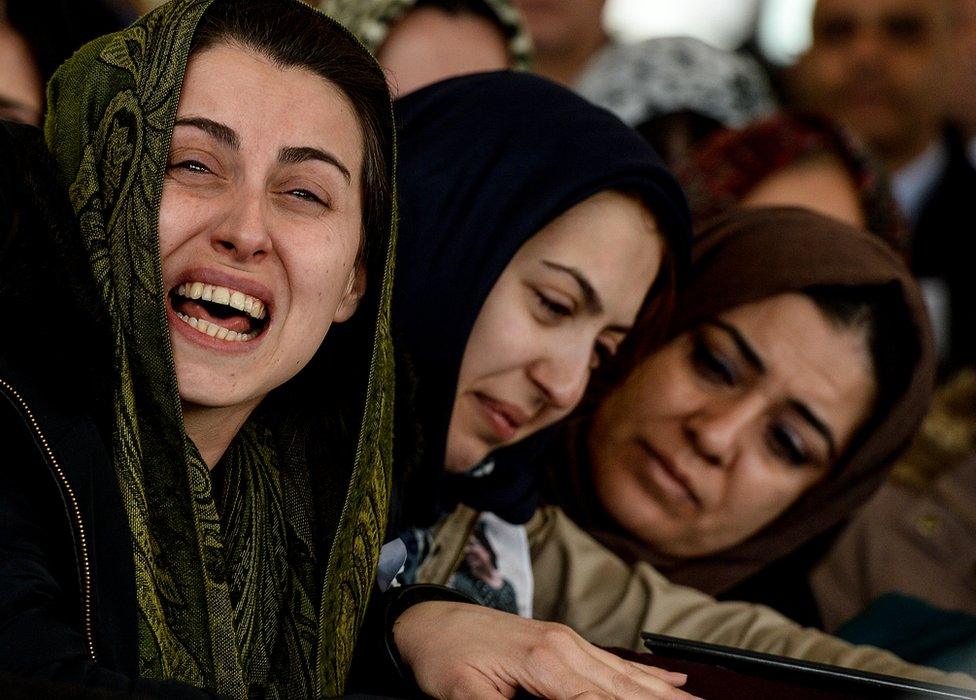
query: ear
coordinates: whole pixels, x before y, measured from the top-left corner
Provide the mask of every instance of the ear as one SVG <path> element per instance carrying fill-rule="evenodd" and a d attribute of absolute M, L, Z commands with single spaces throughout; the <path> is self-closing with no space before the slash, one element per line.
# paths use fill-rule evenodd
<path fill-rule="evenodd" d="M 364 266 L 357 264 L 351 272 L 345 293 L 336 311 L 333 322 L 340 323 L 347 320 L 353 315 L 366 291 L 366 271 Z"/>

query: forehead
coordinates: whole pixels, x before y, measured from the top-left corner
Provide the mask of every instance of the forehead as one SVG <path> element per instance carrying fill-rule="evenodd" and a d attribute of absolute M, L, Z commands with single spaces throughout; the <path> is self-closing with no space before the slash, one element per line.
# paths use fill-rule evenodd
<path fill-rule="evenodd" d="M 841 446 L 868 415 L 876 391 L 868 348 L 862 330 L 836 327 L 809 298 L 798 294 L 790 293 L 777 295 L 757 302 L 738 306 L 720 315 L 720 319 L 737 329 L 767 367 L 762 382 L 765 391 L 773 398 L 794 400 L 805 404 L 828 424 Z"/>
<path fill-rule="evenodd" d="M 535 13 L 568 14 L 596 13 L 601 12 L 607 0 L 515 0 L 514 4 L 524 13 L 529 14 Z"/>
<path fill-rule="evenodd" d="M 800 206 L 840 220 L 862 229 L 866 223 L 860 194 L 855 185 L 851 173 L 837 155 L 824 153 L 777 170 L 761 180 L 742 200 L 742 204 L 748 206 L 774 206 L 779 205 Z"/>
<path fill-rule="evenodd" d="M 633 266 L 633 262 L 655 257 L 661 245 L 654 217 L 636 198 L 614 192 L 605 191 L 594 195 L 565 211 L 547 224 L 521 247 L 514 258 L 520 262 L 530 264 L 542 258 L 576 267 L 582 272 L 597 275 L 613 274 L 615 268 L 623 276 Z"/>
<path fill-rule="evenodd" d="M 420 6 L 409 12 L 391 28 L 387 41 L 399 35 L 413 32 L 419 35 L 424 32 L 437 32 L 445 34 L 461 31 L 467 35 L 498 40 L 503 49 L 506 48 L 504 32 L 500 26 L 486 17 L 471 11 L 450 12 L 433 6 Z M 383 47 L 379 50 L 382 54 Z"/>
<path fill-rule="evenodd" d="M 357 180 L 361 167 L 363 143 L 359 121 L 348 99 L 333 83 L 305 68 L 278 65 L 254 50 L 228 44 L 219 44 L 192 55 L 188 63 L 179 103 L 180 116 L 206 117 L 230 127 L 241 136 L 243 145 L 292 146 L 313 146 L 326 147 L 337 154 L 347 164 Z"/>
<path fill-rule="evenodd" d="M 880 21 L 892 16 L 917 18 L 928 21 L 940 18 L 947 12 L 947 0 L 817 0 L 814 16 L 815 21 L 840 17 L 857 20 L 867 23 Z"/>
<path fill-rule="evenodd" d="M 535 254 L 543 252 L 556 252 L 577 257 L 585 257 L 597 254 L 594 262 L 599 264 L 620 258 L 622 254 L 613 246 L 607 245 L 604 236 L 611 236 L 619 240 L 621 245 L 633 247 L 652 247 L 650 240 L 658 236 L 656 221 L 646 206 L 635 197 L 612 191 L 602 191 L 573 206 L 553 219 L 523 245 L 519 253 Z"/>
<path fill-rule="evenodd" d="M 656 274 L 664 246 L 653 215 L 637 198 L 611 191 L 604 191 L 585 200 L 558 216 L 524 244 L 513 261 L 521 265 L 532 265 L 544 260 L 575 268 L 587 277 L 601 295 L 624 299 L 638 307 Z"/>

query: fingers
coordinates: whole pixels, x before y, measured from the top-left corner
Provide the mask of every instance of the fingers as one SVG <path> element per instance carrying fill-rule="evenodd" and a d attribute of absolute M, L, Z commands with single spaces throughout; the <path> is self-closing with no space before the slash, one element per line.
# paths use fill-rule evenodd
<path fill-rule="evenodd" d="M 484 700 L 510 700 L 518 690 L 518 687 L 504 688 L 504 692 L 500 691 L 497 686 L 484 676 L 480 674 L 463 675 L 453 679 L 447 694 L 443 696 L 444 700 L 467 700 L 471 699 Z"/>
<path fill-rule="evenodd" d="M 691 700 L 695 697 L 677 688 L 687 680 L 686 675 L 627 661 L 595 647 L 564 625 L 529 620 L 467 604 L 427 602 L 417 604 L 402 614 L 394 626 L 394 638 L 403 659 L 411 668 L 420 687 L 429 694 L 444 700 L 459 698 L 484 698 L 494 700 L 512 697 L 520 687 L 538 697 L 580 700 L 634 700 L 648 698 L 663 700 Z M 482 634 L 471 636 L 469 629 L 480 629 Z"/>
<path fill-rule="evenodd" d="M 665 669 L 633 661 L 623 659 L 610 652 L 598 648 L 584 641 L 589 650 L 602 661 L 611 667 L 623 672 L 637 672 L 651 676 L 668 683 L 673 686 L 683 686 L 687 680 L 687 674 L 679 672 L 669 671 Z"/>
<path fill-rule="evenodd" d="M 675 671 L 671 671 L 658 667 L 647 665 L 637 662 L 624 660 L 626 664 L 630 665 L 635 669 L 651 675 L 678 687 L 683 686 L 687 680 L 687 674 Z"/>
<path fill-rule="evenodd" d="M 696 697 L 665 681 L 652 675 L 634 670 L 629 673 L 625 672 L 611 671 L 609 678 L 609 687 L 604 686 L 614 700 L 636 700 L 640 698 L 655 698 L 661 700 L 692 700 Z"/>
<path fill-rule="evenodd" d="M 695 696 L 677 688 L 688 680 L 686 674 L 667 671 L 659 668 L 624 660 L 610 653 L 593 646 L 580 638 L 580 651 L 588 658 L 586 677 L 601 691 L 609 693 L 614 700 L 626 700 L 649 697 L 664 700 L 692 700 Z"/>

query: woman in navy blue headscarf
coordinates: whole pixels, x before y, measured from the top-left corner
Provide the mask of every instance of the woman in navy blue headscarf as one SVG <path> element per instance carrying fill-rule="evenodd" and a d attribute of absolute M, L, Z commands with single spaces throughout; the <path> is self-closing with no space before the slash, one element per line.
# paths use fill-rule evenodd
<path fill-rule="evenodd" d="M 561 87 L 531 75 L 502 72 L 461 77 L 427 87 L 395 103 L 400 135 L 400 225 L 399 262 L 394 298 L 394 324 L 415 385 L 412 415 L 401 415 L 401 441 L 417 425 L 418 446 L 399 450 L 417 455 L 401 486 L 399 521 L 410 553 L 404 580 L 415 581 L 431 544 L 429 527 L 459 504 L 493 516 L 478 526 L 469 546 L 471 581 L 454 580 L 465 591 L 514 602 L 505 581 L 484 572 L 506 554 L 492 551 L 492 540 L 514 541 L 505 526 L 527 521 L 534 508 L 532 473 L 528 466 L 547 428 L 569 414 L 579 401 L 593 371 L 605 371 L 635 325 L 646 331 L 666 311 L 689 245 L 689 218 L 681 188 L 647 144 L 614 116 Z"/>

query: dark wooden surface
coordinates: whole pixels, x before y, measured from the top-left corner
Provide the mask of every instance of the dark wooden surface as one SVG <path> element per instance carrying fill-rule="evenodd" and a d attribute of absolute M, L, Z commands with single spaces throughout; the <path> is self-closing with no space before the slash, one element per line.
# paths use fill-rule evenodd
<path fill-rule="evenodd" d="M 640 654 L 622 649 L 610 649 L 614 654 L 637 662 L 688 674 L 688 680 L 683 689 L 707 700 L 749 700 L 763 698 L 786 698 L 790 700 L 850 700 L 855 697 L 873 700 L 911 700 L 935 697 L 926 693 L 910 693 L 885 690 L 874 693 L 860 692 L 853 696 L 850 691 L 845 692 L 801 686 L 791 683 L 742 673 L 719 666 L 693 662 L 681 659 L 649 654 Z"/>

